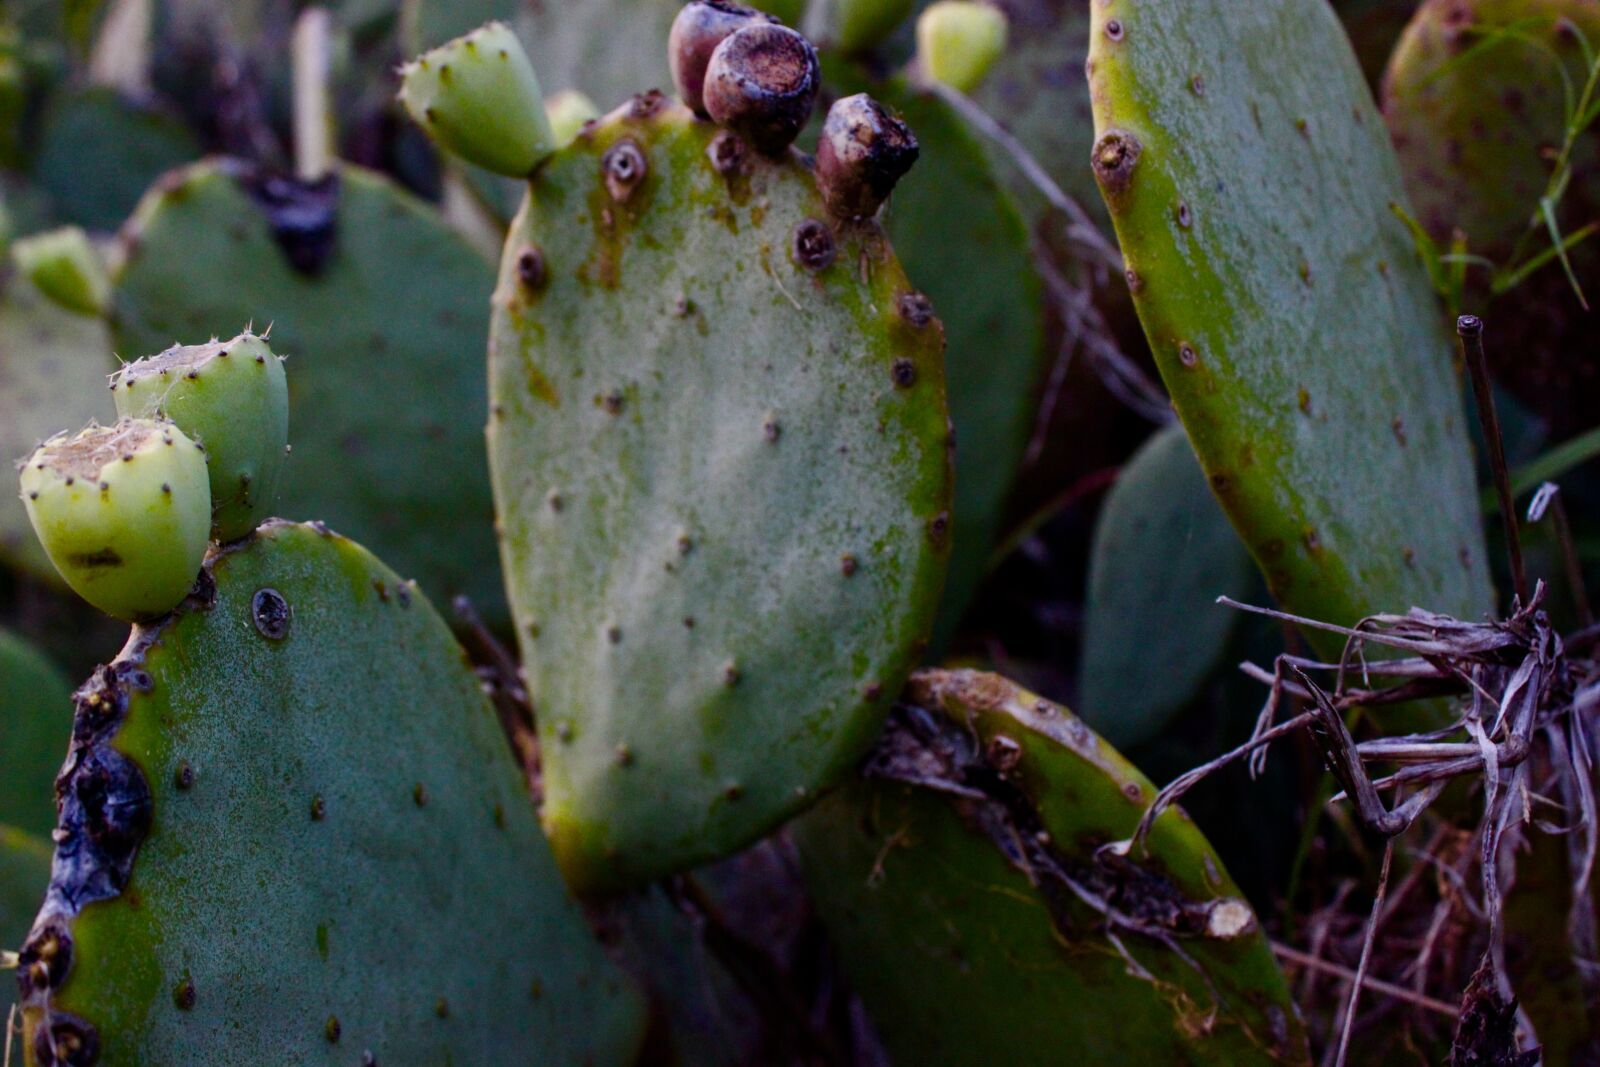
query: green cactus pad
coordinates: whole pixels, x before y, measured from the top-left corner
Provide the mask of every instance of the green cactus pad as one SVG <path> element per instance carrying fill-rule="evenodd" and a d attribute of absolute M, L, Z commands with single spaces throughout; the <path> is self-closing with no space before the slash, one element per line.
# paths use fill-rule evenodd
<path fill-rule="evenodd" d="M 643 1024 L 637 996 L 592 940 L 541 839 L 527 789 L 476 677 L 428 600 L 363 549 L 321 527 L 268 523 L 253 538 L 214 553 L 196 597 L 156 629 L 137 629 L 120 657 L 81 688 L 51 889 L 22 956 L 28 1046 L 39 1047 L 47 1020 L 60 1033 L 92 1027 L 101 1064 L 356 1063 L 498 1064 L 631 1064 Z M 49 965 L 51 942 L 68 945 L 69 966 Z"/>
<path fill-rule="evenodd" d="M 205 459 L 200 445 L 169 422 L 124 419 L 106 428 L 94 424 L 74 435 L 61 434 L 43 443 L 20 467 L 20 487 L 28 517 L 47 555 L 69 587 L 86 601 L 112 617 L 127 620 L 153 618 L 172 610 L 187 594 L 200 569 L 210 531 L 211 499 Z"/>
<path fill-rule="evenodd" d="M 0 629 L 0 823 L 43 837 L 55 825 L 54 778 L 65 754 L 71 730 L 71 686 L 64 674 L 39 651 L 19 636 Z"/>
<path fill-rule="evenodd" d="M 970 671 L 925 671 L 914 676 L 892 726 L 867 769 L 902 781 L 864 780 L 825 800 L 795 824 L 807 882 L 843 963 L 896 1062 L 957 1067 L 978 1063 L 1059 1064 L 1065 1055 L 1085 1063 L 1310 1064 L 1304 1032 L 1264 934 L 1213 850 L 1181 810 L 1170 809 L 1157 820 L 1148 839 L 1149 858 L 1101 859 L 1096 846 L 1126 838 L 1155 794 L 1150 782 L 1070 713 L 994 675 Z M 1106 917 L 1077 896 L 1074 886 L 1111 905 L 1121 918 L 1113 930 L 1127 957 L 1106 934 Z M 928 1010 L 929 1005 L 959 1005 L 961 1010 Z"/>
<path fill-rule="evenodd" d="M 52 848 L 48 839 L 0 823 L 0 950 L 15 951 L 20 948 L 28 933 L 39 902 L 50 881 Z M 0 977 L 0 1015 L 6 1014 L 15 1000 L 16 988 L 8 973 Z"/>
<path fill-rule="evenodd" d="M 491 337 L 490 457 L 503 530 L 502 556 L 530 688 L 538 707 L 545 776 L 544 821 L 568 877 L 583 886 L 648 878 L 738 849 L 805 804 L 865 749 L 928 631 L 937 602 L 949 543 L 950 487 L 941 328 L 925 298 L 911 289 L 883 235 L 871 222 L 830 227 L 812 176 L 793 157 L 772 163 L 662 97 L 640 97 L 556 156 L 539 174 L 507 242 Z"/>
<path fill-rule="evenodd" d="M 1170 717 L 1195 696 L 1225 650 L 1239 613 L 1214 603 L 1219 595 L 1246 597 L 1255 586 L 1250 558 L 1212 496 L 1182 427 L 1174 425 L 1157 432 L 1124 467 L 1097 520 L 1090 563 L 1080 681 L 1081 714 L 1102 737 L 1123 748 L 1155 738 Z"/>
<path fill-rule="evenodd" d="M 0 416 L 0 469 L 8 470 L 46 437 L 81 426 L 96 417 L 109 419 L 115 412 L 106 392 L 106 376 L 116 368 L 108 325 L 102 320 L 69 312 L 46 298 L 22 277 L 12 277 L 0 293 Z M 55 584 L 61 581 L 34 534 L 20 497 L 7 486 L 0 494 L 0 561 Z"/>
<path fill-rule="evenodd" d="M 112 392 L 119 414 L 128 417 L 159 417 L 169 419 L 205 447 L 211 490 L 214 538 L 225 543 L 247 534 L 266 518 L 273 502 L 288 443 L 288 396 L 283 363 L 262 338 L 248 332 L 227 340 L 173 348 L 125 366 L 112 377 Z"/>
<path fill-rule="evenodd" d="M 934 646 L 944 648 L 980 583 L 1003 522 L 1006 501 L 1028 443 L 1046 359 L 1043 288 L 1031 260 L 1028 231 L 1013 200 L 999 180 L 984 148 L 944 102 L 896 82 L 871 90 L 899 113 L 919 138 L 919 161 L 896 187 L 882 221 L 909 276 L 929 297 L 944 323 L 950 410 L 956 433 L 957 480 L 954 513 L 954 549 Z"/>
<path fill-rule="evenodd" d="M 1410 236 L 1389 205 L 1405 198 L 1385 131 L 1335 16 L 1320 0 L 1261 5 L 1219 0 L 1113 0 L 1095 5 L 1089 67 L 1098 138 L 1092 160 L 1124 251 L 1135 304 L 1167 387 L 1212 486 L 1282 605 L 1300 614 L 1347 626 L 1375 610 L 1404 611 L 1415 605 L 1471 619 L 1490 604 L 1486 551 L 1475 501 L 1471 448 L 1445 324 Z"/>
<path fill-rule="evenodd" d="M 900 24 L 910 16 L 915 6 L 914 0 L 831 0 L 828 11 L 829 19 L 827 32 L 823 35 L 829 44 L 846 54 L 855 54 L 869 50 L 888 38 Z"/>
<path fill-rule="evenodd" d="M 1594 46 L 1600 46 L 1600 7 L 1586 0 L 1430 0 L 1419 8 L 1390 57 L 1383 84 L 1384 112 L 1418 218 L 1435 236 L 1447 240 L 1455 227 L 1465 231 L 1473 251 L 1503 258 L 1530 226 L 1550 175 L 1549 151 L 1563 142 L 1565 85 L 1581 86 L 1587 76 L 1583 47 L 1567 26 L 1576 26 Z M 1591 210 L 1600 198 L 1590 166 L 1576 189 Z M 1575 161 L 1593 159 L 1595 139 L 1587 135 L 1574 150 Z M 1507 29 L 1515 29 L 1516 38 L 1491 39 Z"/>
<path fill-rule="evenodd" d="M 544 98 L 532 64 L 513 31 L 503 22 L 491 22 L 425 53 L 402 68 L 399 99 L 415 121 L 449 151 L 478 166 L 508 177 L 524 177 L 557 146 L 544 106 Z"/>
<path fill-rule="evenodd" d="M 487 330 L 485 310 L 493 284 L 493 269 L 431 210 L 376 174 L 349 165 L 340 169 L 336 227 L 331 252 L 314 275 L 296 271 L 274 239 L 271 221 L 252 197 L 253 176 L 235 164 L 209 163 L 177 172 L 152 192 L 127 229 L 128 257 L 116 296 L 119 350 L 157 353 L 182 338 L 229 337 L 251 322 L 288 361 L 289 395 L 294 418 L 294 447 L 279 488 L 277 513 L 328 521 L 356 537 L 437 597 L 468 593 L 487 616 L 504 616 L 492 531 L 493 514 L 482 437 L 486 409 L 483 358 Z"/>
<path fill-rule="evenodd" d="M 110 284 L 103 261 L 83 230 L 77 227 L 66 227 L 19 239 L 12 244 L 10 252 L 19 269 L 41 293 L 65 309 L 84 315 L 103 315 L 107 309 L 110 293 Z"/>
<path fill-rule="evenodd" d="M 51 197 L 57 217 L 94 230 L 113 231 L 124 221 L 150 183 L 166 171 L 199 157 L 200 147 L 180 120 L 159 110 L 128 101 L 111 88 L 95 87 L 60 95 L 45 115 L 31 171 L 35 182 Z"/>

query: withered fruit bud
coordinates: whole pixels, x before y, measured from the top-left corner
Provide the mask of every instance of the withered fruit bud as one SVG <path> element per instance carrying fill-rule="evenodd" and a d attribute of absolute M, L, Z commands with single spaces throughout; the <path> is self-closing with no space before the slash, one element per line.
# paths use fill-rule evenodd
<path fill-rule="evenodd" d="M 861 218 L 873 215 L 918 157 L 919 144 L 908 126 L 867 94 L 859 94 L 837 100 L 828 112 L 817 148 L 816 170 L 820 191 L 831 213 L 840 218 Z"/>
<path fill-rule="evenodd" d="M 692 0 L 679 13 L 673 22 L 668 41 L 670 70 L 677 91 L 684 104 L 702 118 L 708 117 L 703 98 L 703 86 L 712 54 L 723 40 L 742 27 L 759 21 L 777 22 L 773 17 L 746 6 L 726 0 Z"/>
<path fill-rule="evenodd" d="M 704 105 L 713 120 L 742 137 L 765 156 L 777 157 L 787 149 L 810 118 L 820 88 L 820 70 L 815 50 L 804 36 L 781 25 L 757 22 L 746 26 L 724 39 L 713 52 L 704 81 Z"/>

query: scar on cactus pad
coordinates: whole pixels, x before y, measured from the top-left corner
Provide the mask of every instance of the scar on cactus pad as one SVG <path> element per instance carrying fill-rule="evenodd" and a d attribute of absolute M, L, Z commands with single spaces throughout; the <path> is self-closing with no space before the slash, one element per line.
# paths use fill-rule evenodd
<path fill-rule="evenodd" d="M 185 597 L 201 567 L 211 524 L 211 495 L 203 449 L 171 423 L 144 419 L 124 419 L 109 427 L 91 426 L 74 435 L 59 435 L 42 444 L 22 465 L 20 479 L 25 508 L 42 545 L 67 584 L 93 606 L 119 619 L 132 620 L 163 615 Z"/>
<path fill-rule="evenodd" d="M 252 531 L 269 513 L 288 445 L 288 392 L 282 358 L 272 352 L 265 339 L 247 331 L 229 340 L 191 346 L 178 346 L 130 364 L 112 376 L 111 386 L 118 412 L 123 417 L 164 418 L 205 446 L 213 513 L 213 535 L 221 542 L 231 541 Z"/>

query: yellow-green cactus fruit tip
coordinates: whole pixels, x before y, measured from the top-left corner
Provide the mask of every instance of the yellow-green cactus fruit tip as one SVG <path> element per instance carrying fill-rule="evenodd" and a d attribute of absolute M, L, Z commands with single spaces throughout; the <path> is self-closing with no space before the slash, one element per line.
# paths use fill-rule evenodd
<path fill-rule="evenodd" d="M 432 50 L 403 67 L 399 99 L 410 114 L 440 146 L 467 161 L 508 177 L 525 177 L 556 148 L 556 140 L 545 111 L 543 97 L 532 63 L 514 33 L 503 23 L 493 22 Z"/>
<path fill-rule="evenodd" d="M 46 298 L 67 309 L 84 315 L 102 315 L 107 308 L 110 296 L 110 282 L 103 260 L 84 231 L 77 227 L 66 227 L 16 240 L 11 247 L 11 254 L 19 270 Z"/>
<path fill-rule="evenodd" d="M 288 398 L 284 364 L 261 337 L 248 332 L 226 341 L 174 348 L 125 366 L 113 376 L 111 386 L 118 412 L 123 417 L 168 419 L 191 438 L 204 445 L 209 478 L 213 536 L 223 543 L 247 535 L 269 515 L 287 450 Z"/>
<path fill-rule="evenodd" d="M 918 63 L 924 76 L 966 93 L 976 90 L 1005 49 L 1008 26 L 1005 14 L 997 7 L 973 0 L 940 0 L 927 8 L 918 19 L 916 29 Z"/>
<path fill-rule="evenodd" d="M 205 553 L 210 522 L 210 492 L 203 450 L 177 427 L 157 420 L 121 420 L 111 427 L 91 426 L 74 435 L 59 435 L 42 444 L 22 465 L 20 480 L 25 509 L 46 552 L 69 586 L 91 604 L 114 617 L 133 621 L 160 616 L 180 604 L 194 583 Z"/>
<path fill-rule="evenodd" d="M 558 147 L 564 147 L 574 141 L 587 123 L 598 118 L 600 113 L 591 99 L 578 90 L 565 90 L 551 96 L 546 104 L 546 113 L 550 123 L 555 143 Z"/>

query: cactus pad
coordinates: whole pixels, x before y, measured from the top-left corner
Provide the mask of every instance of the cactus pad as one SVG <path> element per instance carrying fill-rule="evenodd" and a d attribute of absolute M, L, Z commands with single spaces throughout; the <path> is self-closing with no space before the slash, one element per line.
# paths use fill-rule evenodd
<path fill-rule="evenodd" d="M 468 593 L 489 616 L 503 603 L 491 530 L 492 510 L 483 450 L 485 305 L 493 284 L 493 269 L 431 210 L 374 173 L 348 166 L 339 169 L 335 232 L 314 274 L 297 271 L 274 238 L 273 215 L 251 194 L 262 189 L 255 175 L 233 163 L 208 163 L 173 174 L 151 193 L 127 229 L 128 257 L 116 295 L 119 350 L 157 353 L 179 340 L 210 336 L 230 337 L 251 322 L 286 357 L 295 446 L 280 483 L 277 513 L 318 518 L 348 531 L 435 596 Z M 295 255 L 318 250 L 285 234 Z"/>
<path fill-rule="evenodd" d="M 631 987 L 605 960 L 564 889 L 537 827 L 525 783 L 473 672 L 427 599 L 361 548 L 321 527 L 268 523 L 250 538 L 213 554 L 195 597 L 157 628 L 136 630 L 120 657 L 81 686 L 50 891 L 22 955 L 27 1043 L 41 1062 L 87 1062 L 47 1055 L 49 1041 L 99 1045 L 99 1064 L 348 1063 L 632 1063 L 641 1011 Z"/>
<path fill-rule="evenodd" d="M 1220 0 L 1111 0 L 1094 6 L 1090 74 L 1098 140 L 1091 159 L 1123 248 L 1136 307 L 1170 394 L 1213 488 L 1281 603 L 1298 613 L 1348 626 L 1373 610 L 1403 611 L 1415 605 L 1470 618 L 1489 605 L 1486 551 L 1475 501 L 1471 449 L 1442 315 L 1408 232 L 1389 206 L 1404 199 L 1393 151 L 1338 21 L 1320 0 L 1259 5 Z"/>
<path fill-rule="evenodd" d="M 1080 684 L 1082 716 L 1106 739 L 1125 748 L 1157 736 L 1169 717 L 1195 696 L 1226 647 L 1239 613 L 1215 603 L 1218 596 L 1246 597 L 1255 584 L 1250 558 L 1211 495 L 1182 427 L 1173 424 L 1157 432 L 1125 466 L 1099 514 L 1091 554 Z"/>
<path fill-rule="evenodd" d="M 490 452 L 509 592 L 538 719 L 545 774 L 544 822 L 568 877 L 583 885 L 647 878 L 737 849 L 807 802 L 864 751 L 927 633 L 941 586 L 949 539 L 950 483 L 941 327 L 925 297 L 911 289 L 883 234 L 871 223 L 830 224 L 812 176 L 792 156 L 774 163 L 660 96 L 644 96 L 605 119 L 541 169 L 508 239 L 492 323 Z"/>
<path fill-rule="evenodd" d="M 0 822 L 31 834 L 46 835 L 55 824 L 53 781 L 65 753 L 71 727 L 71 687 L 65 676 L 42 653 L 15 634 L 0 629 Z"/>
<path fill-rule="evenodd" d="M 969 671 L 923 671 L 913 677 L 884 741 L 867 766 L 868 779 L 827 799 L 795 824 L 807 881 L 843 963 L 896 1062 L 936 1065 L 1061 1063 L 1065 1051 L 1087 1063 L 1309 1064 L 1305 1035 L 1265 936 L 1214 852 L 1181 810 L 1168 809 L 1151 829 L 1148 858 L 1099 858 L 1096 847 L 1129 835 L 1155 793 L 1148 781 L 1069 712 L 993 675 Z"/>
<path fill-rule="evenodd" d="M 1587 78 L 1583 47 L 1570 28 L 1578 28 L 1593 46 L 1600 46 L 1600 7 L 1587 0 L 1431 0 L 1419 8 L 1390 57 L 1383 84 L 1384 112 L 1418 218 L 1436 237 L 1447 240 L 1457 226 L 1467 234 L 1473 251 L 1504 257 L 1530 225 L 1550 175 L 1549 151 L 1563 143 L 1564 95 Z M 1593 182 L 1594 139 L 1591 134 L 1580 141 L 1573 154 L 1583 176 L 1572 190 L 1591 213 L 1600 195 Z M 1515 38 L 1490 39 L 1506 30 L 1515 30 Z"/>
<path fill-rule="evenodd" d="M 0 393 L 0 462 L 8 471 L 46 437 L 85 425 L 91 418 L 112 416 L 113 409 L 105 392 L 106 377 L 115 367 L 109 329 L 103 320 L 72 313 L 48 299 L 23 278 L 12 277 L 0 293 Z M 0 561 L 52 582 L 61 581 L 33 532 L 20 497 L 8 487 L 0 493 Z"/>

